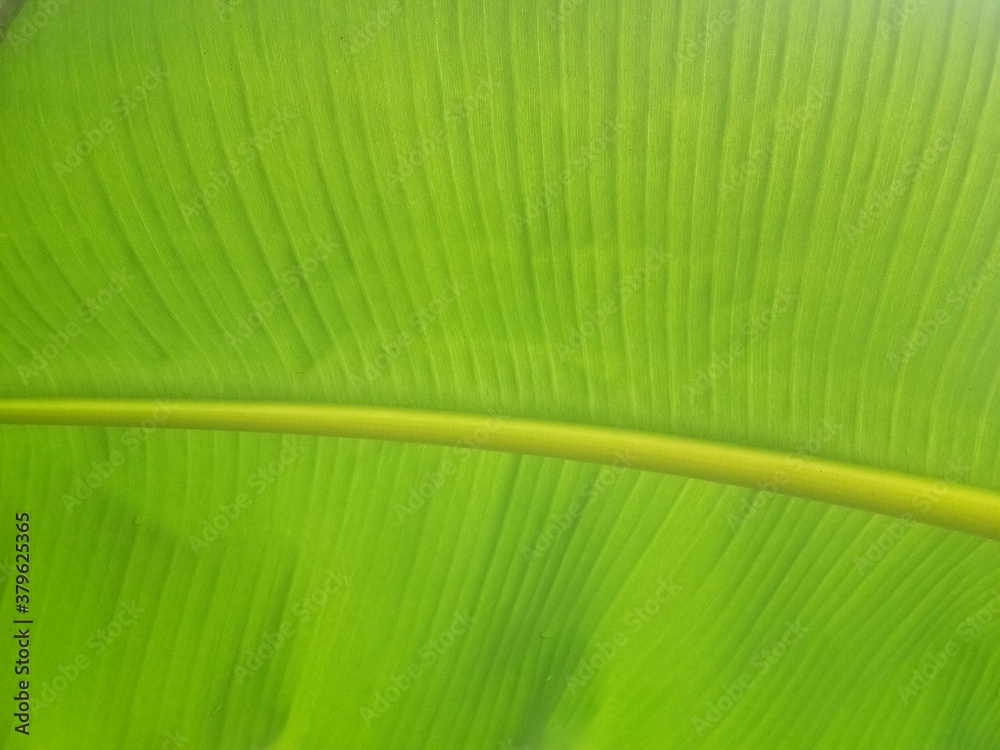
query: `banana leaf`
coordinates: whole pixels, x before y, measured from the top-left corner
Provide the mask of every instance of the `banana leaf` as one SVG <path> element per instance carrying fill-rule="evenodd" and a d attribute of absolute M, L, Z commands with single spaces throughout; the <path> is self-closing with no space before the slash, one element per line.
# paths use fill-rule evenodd
<path fill-rule="evenodd" d="M 0 748 L 611 750 L 621 748 L 994 750 L 1000 743 L 1000 3 L 977 0 L 589 0 L 273 2 L 269 0 L 7 0 L 0 8 L 0 604 L 10 628 L 0 647 L 7 712 Z"/>

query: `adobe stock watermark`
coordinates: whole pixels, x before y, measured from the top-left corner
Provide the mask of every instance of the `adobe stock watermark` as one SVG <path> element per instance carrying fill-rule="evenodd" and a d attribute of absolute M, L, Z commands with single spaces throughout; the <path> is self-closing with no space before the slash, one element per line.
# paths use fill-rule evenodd
<path fill-rule="evenodd" d="M 864 575 L 886 556 L 915 524 L 942 498 L 949 488 L 964 481 L 971 474 L 971 467 L 964 466 L 956 462 L 952 462 L 947 469 L 946 479 L 935 482 L 929 491 L 915 496 L 911 500 L 915 512 L 904 514 L 887 525 L 882 533 L 875 540 L 869 540 L 868 546 L 864 554 L 854 558 L 855 569 L 859 574 Z"/>
<path fill-rule="evenodd" d="M 163 736 L 163 740 L 159 747 L 159 750 L 177 750 L 185 745 L 190 741 L 190 737 L 186 736 L 179 730 L 169 730 Z"/>
<path fill-rule="evenodd" d="M 612 464 L 601 467 L 596 479 L 583 485 L 579 500 L 575 501 L 564 511 L 550 515 L 547 523 L 537 532 L 530 546 L 524 543 L 521 547 L 520 552 L 525 561 L 529 563 L 545 554 L 582 516 L 585 510 L 599 497 L 616 484 L 622 473 L 633 465 L 637 457 L 628 450 L 617 453 Z"/>
<path fill-rule="evenodd" d="M 47 26 L 71 0 L 42 0 L 34 5 L 34 12 L 29 14 L 22 11 L 17 20 L 20 25 L 17 33 L 4 36 L 4 41 L 9 41 L 14 51 L 23 52 L 29 42 L 37 36 L 43 28 Z"/>
<path fill-rule="evenodd" d="M 994 254 L 984 262 L 978 270 L 961 284 L 948 292 L 945 299 L 946 304 L 939 307 L 929 316 L 916 324 L 912 333 L 901 340 L 901 347 L 898 351 L 888 352 L 887 357 L 894 370 L 898 372 L 920 351 L 928 345 L 953 316 L 974 298 L 1000 271 L 1000 254 Z"/>
<path fill-rule="evenodd" d="M 135 109 L 147 100 L 149 95 L 159 89 L 163 82 L 171 74 L 158 68 L 148 67 L 142 80 L 128 91 L 123 93 L 113 101 L 110 107 L 111 115 L 106 115 L 91 128 L 85 131 L 82 137 L 72 146 L 67 149 L 63 162 L 53 162 L 52 166 L 57 176 L 63 179 L 81 165 L 85 159 L 99 149 L 107 137 L 115 133 L 124 121 L 128 120 Z"/>
<path fill-rule="evenodd" d="M 785 630 L 780 638 L 756 653 L 752 658 L 748 668 L 723 688 L 716 698 L 707 702 L 704 714 L 692 717 L 693 726 L 699 738 L 717 726 L 730 711 L 758 684 L 758 680 L 773 668 L 810 629 L 801 625 L 801 617 L 794 622 L 788 622 Z"/>
<path fill-rule="evenodd" d="M 236 9 L 243 5 L 246 0 L 214 0 L 213 5 L 220 19 L 225 19 L 234 13 Z"/>
<path fill-rule="evenodd" d="M 398 0 L 389 0 L 370 15 L 364 23 L 354 27 L 346 33 L 346 38 L 339 42 L 339 47 L 345 58 L 351 59 L 370 47 L 381 33 L 391 25 L 396 18 L 402 15 L 404 9 L 402 3 Z"/>
<path fill-rule="evenodd" d="M 722 35 L 725 29 L 733 25 L 738 18 L 740 12 L 750 5 L 750 0 L 738 0 L 720 11 L 720 12 L 703 23 L 701 31 L 687 37 L 679 46 L 675 54 L 675 60 L 679 67 L 683 67 L 694 62 L 709 49 L 712 44 Z"/>
<path fill-rule="evenodd" d="M 421 510 L 451 478 L 457 475 L 461 467 L 472 455 L 472 451 L 480 449 L 489 442 L 490 438 L 508 418 L 491 413 L 481 426 L 474 430 L 471 435 L 455 444 L 451 449 L 447 457 L 441 461 L 436 470 L 425 472 L 420 478 L 419 483 L 410 488 L 404 503 L 394 502 L 393 506 L 400 524 Z"/>
<path fill-rule="evenodd" d="M 31 699 L 31 709 L 37 715 L 42 710 L 49 707 L 77 681 L 83 673 L 93 665 L 95 659 L 100 657 L 131 628 L 145 608 L 138 605 L 135 600 L 119 603 L 114 615 L 105 627 L 94 632 L 85 642 L 86 650 L 79 651 L 69 664 L 60 664 L 58 668 L 59 675 L 41 683 L 35 698 Z"/>
<path fill-rule="evenodd" d="M 856 240 L 877 223 L 899 199 L 903 197 L 939 160 L 954 144 L 959 134 L 940 128 L 935 134 L 933 143 L 908 161 L 900 172 L 889 185 L 871 195 L 852 224 L 845 224 L 843 230 L 849 242 Z"/>
<path fill-rule="evenodd" d="M 180 210 L 185 223 L 190 224 L 191 220 L 197 216 L 216 198 L 235 183 L 236 178 L 258 159 L 259 155 L 270 146 L 297 115 L 285 108 L 276 111 L 266 126 L 241 141 L 236 148 L 237 156 L 229 161 L 225 167 L 211 173 L 207 182 L 201 185 L 189 202 L 180 202 Z"/>
<path fill-rule="evenodd" d="M 928 513 L 949 491 L 952 486 L 961 482 L 971 473 L 971 468 L 963 466 L 953 461 L 948 467 L 947 478 L 934 481 L 929 490 L 919 493 L 911 498 L 911 503 L 918 516 Z"/>
<path fill-rule="evenodd" d="M 391 675 L 388 686 L 374 692 L 374 698 L 370 704 L 359 707 L 359 713 L 366 727 L 370 727 L 406 694 L 446 652 L 452 648 L 476 620 L 466 612 L 455 612 L 454 617 L 449 627 L 427 641 L 419 650 L 418 657 L 397 674 Z"/>
<path fill-rule="evenodd" d="M 724 199 L 736 193 L 740 187 L 744 186 L 750 178 L 764 167 L 779 144 L 789 140 L 806 126 L 826 105 L 832 96 L 832 92 L 810 87 L 806 101 L 794 110 L 780 118 L 774 134 L 767 138 L 762 145 L 752 150 L 745 160 L 729 171 L 726 179 L 719 181 L 720 196 Z"/>
<path fill-rule="evenodd" d="M 525 744 L 526 745 L 519 744 L 515 745 L 514 740 L 508 739 L 506 740 L 499 740 L 497 744 L 498 750 L 531 750 L 530 746 Z"/>
<path fill-rule="evenodd" d="M 928 0 L 905 0 L 902 2 L 898 2 L 891 8 L 889 13 L 885 19 L 879 21 L 877 26 L 878 32 L 883 38 L 888 38 L 895 33 L 899 32 L 917 11 L 923 9 L 928 4 Z"/>
<path fill-rule="evenodd" d="M 442 125 L 436 128 L 426 137 L 415 141 L 405 155 L 397 156 L 397 168 L 385 176 L 390 188 L 397 188 L 414 175 L 445 143 L 450 135 L 456 131 L 478 110 L 490 99 L 494 91 L 500 89 L 500 83 L 491 77 L 480 80 L 474 92 L 461 101 L 446 108 Z"/>
<path fill-rule="evenodd" d="M 267 662 L 277 654 L 293 637 L 299 628 L 316 615 L 320 613 L 333 596 L 345 589 L 350 579 L 342 567 L 335 571 L 331 570 L 322 585 L 292 605 L 290 610 L 295 619 L 285 619 L 274 632 L 265 634 L 255 648 L 248 649 L 233 671 L 238 684 L 242 686 L 252 676 L 261 670 Z"/>
<path fill-rule="evenodd" d="M 225 336 L 230 350 L 235 351 L 265 325 L 266 321 L 277 312 L 280 307 L 289 301 L 289 293 L 301 289 L 310 276 L 317 271 L 339 245 L 328 238 L 320 241 L 314 253 L 289 267 L 278 275 L 279 283 L 268 295 L 252 303 L 252 311 L 236 319 L 235 333 L 225 330 Z"/>
<path fill-rule="evenodd" d="M 648 253 L 654 259 L 615 284 L 613 293 L 609 295 L 595 308 L 587 313 L 581 323 L 572 329 L 566 341 L 557 344 L 556 348 L 560 361 L 564 362 L 575 353 L 580 352 L 588 340 L 594 336 L 621 309 L 621 305 L 630 299 L 633 295 L 647 284 L 654 273 L 665 263 L 669 256 L 660 249 L 650 248 Z"/>
<path fill-rule="evenodd" d="M 0 565 L 0 584 L 5 583 L 11 576 L 15 570 L 15 566 L 11 563 L 10 558 L 6 558 Z"/>
<path fill-rule="evenodd" d="M 124 268 L 112 273 L 106 285 L 93 295 L 86 298 L 75 307 L 76 318 L 71 320 L 54 333 L 47 334 L 48 341 L 39 349 L 31 349 L 32 358 L 27 365 L 19 365 L 18 372 L 25 386 L 32 377 L 36 377 L 46 370 L 49 364 L 55 360 L 70 347 L 72 340 L 79 336 L 86 326 L 97 318 L 136 278 Z"/>
<path fill-rule="evenodd" d="M 781 289 L 768 310 L 745 323 L 741 330 L 740 337 L 732 341 L 727 351 L 721 354 L 717 352 L 713 354 L 709 366 L 698 371 L 692 382 L 684 386 L 684 390 L 688 397 L 689 403 L 694 403 L 695 398 L 708 390 L 714 382 L 728 374 L 739 360 L 746 355 L 749 346 L 770 329 L 781 314 L 791 309 L 797 298 L 789 289 Z"/>
<path fill-rule="evenodd" d="M 76 507 L 92 497 L 117 470 L 168 420 L 178 406 L 168 401 L 159 398 L 156 402 L 157 408 L 151 416 L 143 420 L 139 426 L 127 428 L 119 439 L 120 446 L 110 451 L 105 460 L 91 462 L 92 470 L 87 475 L 77 478 L 71 490 L 62 494 L 61 498 L 67 513 L 72 513 Z"/>
<path fill-rule="evenodd" d="M 392 366 L 444 312 L 447 308 L 458 300 L 462 292 L 469 288 L 460 282 L 452 282 L 445 285 L 441 292 L 430 302 L 420 308 L 409 317 L 406 324 L 393 339 L 382 343 L 379 347 L 380 351 L 370 359 L 363 358 L 364 368 L 361 375 L 349 374 L 349 382 L 352 395 L 358 395 L 367 386 L 374 382 L 389 370 Z"/>
<path fill-rule="evenodd" d="M 668 579 L 661 578 L 658 582 L 659 586 L 652 594 L 639 603 L 632 606 L 621 621 L 621 625 L 607 638 L 598 640 L 591 653 L 579 660 L 572 673 L 566 677 L 567 688 L 573 696 L 591 681 L 624 649 L 632 643 L 635 636 L 642 631 L 644 627 L 665 610 L 666 606 L 680 591 L 682 587 L 674 583 L 672 578 Z"/>
<path fill-rule="evenodd" d="M 556 178 L 547 181 L 536 195 L 528 200 L 525 212 L 511 215 L 510 221 L 516 231 L 523 232 L 536 220 L 547 212 L 552 202 L 562 196 L 565 189 L 578 178 L 587 172 L 591 165 L 608 150 L 626 128 L 623 123 L 609 119 L 604 121 L 602 131 L 585 145 L 577 149 L 569 158 L 569 163 Z"/>
<path fill-rule="evenodd" d="M 758 492 L 748 498 L 742 499 L 738 511 L 726 515 L 727 522 L 734 533 L 759 512 L 790 480 L 792 475 L 800 471 L 804 464 L 804 459 L 818 454 L 823 446 L 833 440 L 843 428 L 843 424 L 825 418 L 821 431 L 806 442 L 799 445 L 785 456 L 787 470 L 778 470 L 765 482 L 757 482 Z"/>
<path fill-rule="evenodd" d="M 550 29 L 555 29 L 579 8 L 586 4 L 586 0 L 558 0 L 558 5 L 556 10 L 547 10 L 546 15 L 547 23 Z"/>
<path fill-rule="evenodd" d="M 219 503 L 219 512 L 212 517 L 203 521 L 200 533 L 196 535 L 189 535 L 188 541 L 193 552 L 198 556 L 229 530 L 232 525 L 252 506 L 256 498 L 263 494 L 278 478 L 306 452 L 306 447 L 292 443 L 287 436 L 282 440 L 282 448 L 278 457 L 267 465 L 251 474 L 246 483 L 256 492 L 252 495 L 247 492 L 238 492 L 232 503 Z"/>
<path fill-rule="evenodd" d="M 906 705 L 915 698 L 942 672 L 949 668 L 962 653 L 962 644 L 969 644 L 994 624 L 994 620 L 1000 620 L 1000 591 L 994 587 L 990 592 L 993 596 L 981 608 L 965 619 L 956 627 L 953 638 L 946 642 L 940 651 L 931 651 L 926 654 L 919 665 L 913 671 L 910 678 L 907 682 L 899 684 L 897 688 L 902 702 Z"/>

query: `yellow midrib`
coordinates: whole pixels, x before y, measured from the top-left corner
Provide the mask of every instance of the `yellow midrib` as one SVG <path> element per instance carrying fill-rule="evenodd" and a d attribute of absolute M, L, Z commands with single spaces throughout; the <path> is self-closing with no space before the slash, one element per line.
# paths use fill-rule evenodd
<path fill-rule="evenodd" d="M 957 483 L 816 458 L 682 437 L 587 425 L 395 408 L 288 403 L 74 399 L 0 399 L 0 423 L 15 424 L 96 426 L 152 426 L 173 428 L 304 434 L 447 445 L 463 444 L 472 448 L 625 466 L 756 489 L 766 485 L 784 494 L 892 516 L 910 515 L 917 521 L 1000 541 L 1000 493 Z"/>

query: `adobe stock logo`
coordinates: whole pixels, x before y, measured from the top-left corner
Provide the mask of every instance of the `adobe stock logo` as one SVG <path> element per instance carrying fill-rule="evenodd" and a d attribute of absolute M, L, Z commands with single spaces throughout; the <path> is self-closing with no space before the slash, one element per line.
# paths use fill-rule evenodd
<path fill-rule="evenodd" d="M 81 335 L 87 325 L 94 321 L 102 311 L 109 307 L 116 298 L 135 280 L 135 276 L 123 268 L 112 272 L 105 286 L 94 294 L 83 299 L 75 308 L 76 317 L 65 323 L 60 329 L 48 334 L 47 340 L 39 349 L 35 348 L 31 349 L 32 358 L 27 365 L 19 365 L 18 372 L 25 386 L 31 378 L 41 375 L 63 352 L 71 347 L 75 338 Z"/>
<path fill-rule="evenodd" d="M 451 478 L 458 474 L 462 465 L 473 456 L 473 451 L 481 448 L 488 443 L 493 434 L 498 430 L 507 418 L 491 413 L 488 419 L 467 437 L 454 445 L 445 459 L 441 461 L 436 470 L 424 472 L 417 484 L 411 487 L 404 503 L 394 502 L 394 509 L 400 524 L 421 510 Z"/>
<path fill-rule="evenodd" d="M 668 609 L 668 605 L 683 588 L 679 585 L 674 583 L 672 578 L 667 579 L 661 578 L 657 581 L 658 587 L 654 592 L 647 592 L 645 599 L 634 603 L 631 608 L 620 621 L 621 625 L 606 638 L 598 640 L 589 653 L 578 661 L 571 674 L 566 677 L 566 684 L 570 693 L 575 695 L 589 683 L 623 650 L 635 642 L 637 635 L 655 618 Z"/>
<path fill-rule="evenodd" d="M 990 592 L 991 598 L 973 614 L 965 618 L 954 630 L 954 636 L 938 650 L 930 650 L 923 655 L 919 664 L 912 672 L 907 682 L 898 685 L 897 689 L 903 704 L 907 705 L 919 696 L 938 675 L 949 668 L 962 654 L 962 647 L 959 641 L 971 643 L 1000 619 L 1000 590 L 993 588 Z"/>
<path fill-rule="evenodd" d="M 166 422 L 177 408 L 176 404 L 159 399 L 156 401 L 157 409 L 137 426 L 126 429 L 120 438 L 121 449 L 112 449 L 102 461 L 92 461 L 90 465 L 91 471 L 84 476 L 77 476 L 75 483 L 69 492 L 64 492 L 61 499 L 67 512 L 72 513 L 76 507 L 92 497 L 128 459 L 132 455 L 149 440 L 152 435 Z"/>
<path fill-rule="evenodd" d="M 722 692 L 706 704 L 706 710 L 704 714 L 692 717 L 693 726 L 699 738 L 717 726 L 730 711 L 758 684 L 758 680 L 788 654 L 791 649 L 811 628 L 801 625 L 801 617 L 792 622 L 788 622 L 783 635 L 776 641 L 758 651 L 751 659 L 750 666 L 754 671 L 746 670 L 724 686 Z"/>
<path fill-rule="evenodd" d="M 459 638 L 466 633 L 476 619 L 465 612 L 455 612 L 454 617 L 448 628 L 426 642 L 418 652 L 419 659 L 413 661 L 398 673 L 391 676 L 391 684 L 374 692 L 374 699 L 370 706 L 366 705 L 358 709 L 366 727 L 370 727 L 408 692 L 439 659 L 457 643 Z"/>
<path fill-rule="evenodd" d="M 628 449 L 617 453 L 613 463 L 601 468 L 595 480 L 584 484 L 578 501 L 572 503 L 563 511 L 551 514 L 543 527 L 536 532 L 531 544 L 522 544 L 520 552 L 527 564 L 545 554 L 580 518 L 588 507 L 600 496 L 611 488 L 625 471 L 639 458 Z"/>
<path fill-rule="evenodd" d="M 71 0 L 43 0 L 36 5 L 33 13 L 25 15 L 17 33 L 9 35 L 13 49 L 19 51 L 23 51 L 25 47 L 60 11 Z M 1 7 L 5 3 L 0 3 Z"/>

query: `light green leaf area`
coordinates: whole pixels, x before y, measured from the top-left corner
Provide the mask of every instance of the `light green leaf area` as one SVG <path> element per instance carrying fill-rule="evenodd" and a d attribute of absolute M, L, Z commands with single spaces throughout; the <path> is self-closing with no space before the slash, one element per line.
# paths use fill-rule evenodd
<path fill-rule="evenodd" d="M 1000 576 L 994 542 L 794 499 L 770 498 L 739 526 L 726 520 L 748 493 L 716 484 L 533 457 L 367 441 L 158 430 L 141 438 L 133 431 L 48 427 L 4 430 L 2 474 L 23 479 L 4 491 L 34 506 L 37 620 L 36 737 L 41 747 L 160 747 L 171 732 L 190 739 L 190 747 L 531 747 L 990 747 L 996 740 L 997 664 Z M 116 450 L 125 460 L 97 491 L 67 508 L 59 493 Z M 928 662 L 937 674 L 901 693 Z"/>
<path fill-rule="evenodd" d="M 0 43 L 0 398 L 153 398 L 399 406 L 629 428 L 835 460 L 1000 491 L 1000 5 L 981 0 L 696 2 L 348 2 L 27 0 Z M 763 492 L 623 468 L 488 450 L 474 434 L 459 448 L 338 438 L 166 429 L 170 421 L 131 428 L 0 425 L 0 615 L 10 616 L 15 593 L 13 512 L 31 511 L 31 737 L 0 731 L 0 747 L 105 748 L 762 748 L 990 750 L 1000 744 L 1000 546 L 988 540 L 910 522 L 780 495 L 781 478 Z M 15 639 L 0 640 L 5 695 L 14 689 Z"/>

